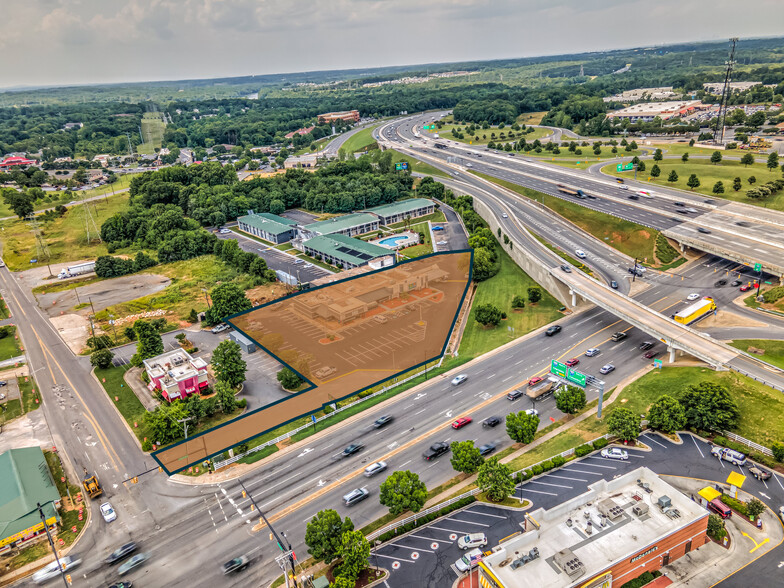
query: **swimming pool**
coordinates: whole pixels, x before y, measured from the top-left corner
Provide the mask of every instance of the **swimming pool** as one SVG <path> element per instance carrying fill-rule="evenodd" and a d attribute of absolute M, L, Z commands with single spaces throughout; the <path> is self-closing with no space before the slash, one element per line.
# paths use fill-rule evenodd
<path fill-rule="evenodd" d="M 405 235 L 399 235 L 395 236 L 384 238 L 375 242 L 379 244 L 393 247 L 397 246 L 401 241 L 409 240 L 409 237 Z"/>

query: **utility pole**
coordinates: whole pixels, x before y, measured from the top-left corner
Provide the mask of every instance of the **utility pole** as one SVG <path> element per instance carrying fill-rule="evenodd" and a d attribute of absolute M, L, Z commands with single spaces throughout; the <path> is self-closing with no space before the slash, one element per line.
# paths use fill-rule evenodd
<path fill-rule="evenodd" d="M 41 504 L 37 502 L 37 508 L 44 526 L 48 540 L 56 561 L 59 570 L 65 586 L 67 588 L 69 587 L 69 583 L 65 576 L 65 572 L 63 569 L 61 564 L 46 521 L 46 517 L 43 511 Z"/>
<path fill-rule="evenodd" d="M 734 58 L 735 54 L 736 44 L 739 38 L 730 38 L 731 46 L 729 60 L 725 63 L 727 67 L 718 116 L 716 131 L 714 137 L 714 145 L 723 145 L 724 129 L 728 104 L 731 92 L 730 87 L 733 67 L 736 62 Z"/>

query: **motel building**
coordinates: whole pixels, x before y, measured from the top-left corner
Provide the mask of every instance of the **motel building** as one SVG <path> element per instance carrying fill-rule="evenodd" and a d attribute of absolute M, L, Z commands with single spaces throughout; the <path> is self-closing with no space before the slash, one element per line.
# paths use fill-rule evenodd
<path fill-rule="evenodd" d="M 617 588 L 646 572 L 653 572 L 709 542 L 706 532 L 709 513 L 705 508 L 663 480 L 648 468 L 642 467 L 611 480 L 602 480 L 590 485 L 587 492 L 547 510 L 541 508 L 525 515 L 522 533 L 502 542 L 479 562 L 479 585 L 483 588 Z"/>
<path fill-rule="evenodd" d="M 144 360 L 144 366 L 150 380 L 147 388 L 152 392 L 157 389 L 161 391 L 163 398 L 170 402 L 177 399 L 183 400 L 208 386 L 207 363 L 201 358 L 193 358 L 185 351 L 181 349 L 168 352 L 152 358 Z"/>

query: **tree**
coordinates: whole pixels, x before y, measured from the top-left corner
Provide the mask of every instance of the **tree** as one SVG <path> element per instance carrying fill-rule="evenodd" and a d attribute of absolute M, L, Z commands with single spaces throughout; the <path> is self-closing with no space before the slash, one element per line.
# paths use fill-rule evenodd
<path fill-rule="evenodd" d="M 514 492 L 515 484 L 512 474 L 511 468 L 504 464 L 500 463 L 497 457 L 492 457 L 486 461 L 480 466 L 477 478 L 477 485 L 486 495 L 489 499 L 496 502 L 500 502 L 504 500 Z"/>
<path fill-rule="evenodd" d="M 670 173 L 668 177 L 668 181 L 672 183 L 674 183 L 678 181 L 678 176 L 677 172 L 673 169 Z"/>
<path fill-rule="evenodd" d="M 689 157 L 689 153 L 687 152 L 685 152 L 682 156 L 681 158 L 684 163 L 688 161 Z"/>
<path fill-rule="evenodd" d="M 650 174 L 654 179 L 659 177 L 661 173 L 661 171 L 658 165 L 654 164 L 651 169 Z"/>
<path fill-rule="evenodd" d="M 637 167 L 638 172 L 642 172 L 646 170 L 646 165 L 644 161 L 640 161 Z"/>
<path fill-rule="evenodd" d="M 742 188 L 742 182 L 740 177 L 735 177 L 733 181 L 733 190 L 737 192 L 738 191 Z"/>
<path fill-rule="evenodd" d="M 753 521 L 761 514 L 766 510 L 766 505 L 756 498 L 751 498 L 746 504 L 746 509 L 749 519 Z"/>
<path fill-rule="evenodd" d="M 687 186 L 691 188 L 692 191 L 696 188 L 700 186 L 700 181 L 696 174 L 691 174 L 688 179 L 687 182 Z"/>
<path fill-rule="evenodd" d="M 282 368 L 277 374 L 277 380 L 285 390 L 296 390 L 301 385 L 302 381 L 300 377 L 289 368 Z"/>
<path fill-rule="evenodd" d="M 717 150 L 711 154 L 710 160 L 714 165 L 717 164 L 721 162 L 723 157 L 721 152 Z"/>
<path fill-rule="evenodd" d="M 752 175 L 747 180 L 750 185 L 753 185 L 756 181 L 756 177 Z"/>
<path fill-rule="evenodd" d="M 207 312 L 207 322 L 210 324 L 216 324 L 227 317 L 251 308 L 251 303 L 246 296 L 244 292 L 237 284 L 231 283 L 224 283 L 213 288 L 210 293 L 212 301 L 212 306 Z"/>
<path fill-rule="evenodd" d="M 213 353 L 211 363 L 218 382 L 225 382 L 232 388 L 237 388 L 245 381 L 246 377 L 247 364 L 242 358 L 240 346 L 232 340 L 226 339 L 219 344 L 215 349 Z"/>
<path fill-rule="evenodd" d="M 779 158 L 777 152 L 774 151 L 769 154 L 766 165 L 771 172 L 779 167 Z"/>
<path fill-rule="evenodd" d="M 695 385 L 689 385 L 680 400 L 685 412 L 686 422 L 691 428 L 699 430 L 720 431 L 732 429 L 735 425 L 740 415 L 737 405 L 733 399 L 728 388 L 722 385 L 705 381 Z"/>
<path fill-rule="evenodd" d="M 686 422 L 685 413 L 683 407 L 678 400 L 668 395 L 663 395 L 656 400 L 650 407 L 648 411 L 647 418 L 650 427 L 666 433 L 670 433 L 682 429 Z"/>
<path fill-rule="evenodd" d="M 714 514 L 710 514 L 708 518 L 707 529 L 707 534 L 712 538 L 716 540 L 721 540 L 726 533 L 724 522 L 722 518 Z"/>
<path fill-rule="evenodd" d="M 343 532 L 340 545 L 340 556 L 342 561 L 339 567 L 338 577 L 356 580 L 361 572 L 367 567 L 370 553 L 370 544 L 367 540 L 362 532 L 358 530 L 349 530 Z"/>
<path fill-rule="evenodd" d="M 479 467 L 483 462 L 483 458 L 480 453 L 478 448 L 474 447 L 474 441 L 468 440 L 469 441 L 455 442 L 451 443 L 451 450 L 452 454 L 450 462 L 455 471 L 470 474 L 476 472 Z"/>
<path fill-rule="evenodd" d="M 539 422 L 538 416 L 521 411 L 521 412 L 508 414 L 506 418 L 506 430 L 511 439 L 519 443 L 527 444 L 533 441 Z"/>
<path fill-rule="evenodd" d="M 111 367 L 114 355 L 112 351 L 106 348 L 95 350 L 90 356 L 90 362 L 92 366 L 102 369 L 106 369 Z"/>
<path fill-rule="evenodd" d="M 490 302 L 485 304 L 479 304 L 475 309 L 474 316 L 476 321 L 480 324 L 486 327 L 489 326 L 497 326 L 501 321 L 501 310 Z"/>
<path fill-rule="evenodd" d="M 657 148 L 654 153 L 653 158 L 654 161 L 659 162 L 657 161 L 662 161 L 663 157 L 662 150 Z"/>
<path fill-rule="evenodd" d="M 341 576 L 337 576 L 332 584 L 329 585 L 329 588 L 355 588 L 356 584 L 356 579 L 352 579 L 347 577 Z M 342 152 L 342 149 L 338 150 Z"/>
<path fill-rule="evenodd" d="M 309 554 L 317 561 L 322 561 L 328 564 L 338 557 L 341 552 L 341 542 L 343 533 L 354 530 L 354 525 L 350 518 L 342 519 L 336 511 L 331 509 L 327 509 L 318 512 L 307 525 L 305 539 Z"/>
<path fill-rule="evenodd" d="M 534 304 L 542 299 L 542 293 L 540 288 L 536 287 L 529 287 L 527 290 L 528 299 L 529 303 Z"/>
<path fill-rule="evenodd" d="M 479 247 L 474 249 L 473 269 L 472 275 L 474 281 L 479 282 L 488 279 L 494 275 L 494 259 L 492 251 L 485 247 Z"/>
<path fill-rule="evenodd" d="M 625 407 L 615 407 L 609 414 L 607 418 L 607 423 L 609 432 L 620 439 L 626 441 L 636 440 L 639 434 L 640 430 L 641 419 L 639 415 L 634 413 L 629 409 Z"/>
<path fill-rule="evenodd" d="M 225 414 L 230 414 L 237 408 L 237 402 L 234 394 L 234 390 L 227 382 L 218 380 L 214 387 L 216 394 L 215 398 L 223 413 Z"/>
<path fill-rule="evenodd" d="M 137 320 L 134 324 L 134 330 L 136 334 L 137 346 L 137 352 L 133 357 L 137 359 L 135 365 L 141 365 L 141 360 L 147 359 L 162 354 L 164 349 L 163 342 L 160 334 L 151 323 L 143 320 Z"/>
<path fill-rule="evenodd" d="M 574 414 L 583 409 L 586 405 L 586 395 L 584 390 L 577 386 L 570 385 L 558 391 L 556 395 L 556 407 L 561 411 L 567 414 Z"/>
<path fill-rule="evenodd" d="M 723 194 L 725 190 L 722 181 L 717 181 L 714 185 L 711 191 L 715 194 Z"/>
<path fill-rule="evenodd" d="M 112 341 L 110 337 L 107 334 L 97 335 L 90 337 L 85 341 L 88 347 L 94 350 L 107 348 L 111 347 Z"/>
<path fill-rule="evenodd" d="M 424 483 L 420 481 L 419 476 L 415 473 L 406 470 L 393 472 L 381 485 L 379 498 L 381 504 L 388 507 L 392 515 L 396 516 L 406 511 L 419 512 L 427 499 L 427 489 Z"/>
<path fill-rule="evenodd" d="M 745 166 L 746 166 L 754 164 L 754 158 L 752 154 L 750 153 L 746 153 L 746 155 L 745 153 L 739 162 Z"/>
<path fill-rule="evenodd" d="M 511 304 L 512 308 L 517 309 L 523 309 L 525 306 L 525 298 L 521 295 L 516 295 L 513 299 Z"/>
<path fill-rule="evenodd" d="M 21 219 L 23 219 L 33 213 L 34 209 L 34 198 L 32 195 L 9 188 L 0 188 L 3 200 L 16 215 Z"/>

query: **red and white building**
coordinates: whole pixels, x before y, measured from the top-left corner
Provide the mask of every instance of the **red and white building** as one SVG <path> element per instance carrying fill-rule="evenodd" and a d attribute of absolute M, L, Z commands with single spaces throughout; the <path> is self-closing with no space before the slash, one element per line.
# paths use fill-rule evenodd
<path fill-rule="evenodd" d="M 351 110 L 349 111 L 342 111 L 319 114 L 317 118 L 319 124 L 332 123 L 337 120 L 342 120 L 348 122 L 359 122 L 360 118 L 359 110 Z"/>
<path fill-rule="evenodd" d="M 170 402 L 177 399 L 185 399 L 189 396 L 197 393 L 208 386 L 207 362 L 200 358 L 193 358 L 185 351 L 180 349 L 168 352 L 152 358 L 144 360 L 144 365 L 150 380 L 148 387 L 152 393 L 155 389 L 160 390 L 163 397 Z"/>
<path fill-rule="evenodd" d="M 11 156 L 3 159 L 0 163 L 0 170 L 5 171 L 17 166 L 23 166 L 38 165 L 38 161 L 34 159 L 28 159 L 24 157 L 18 156 Z"/>

